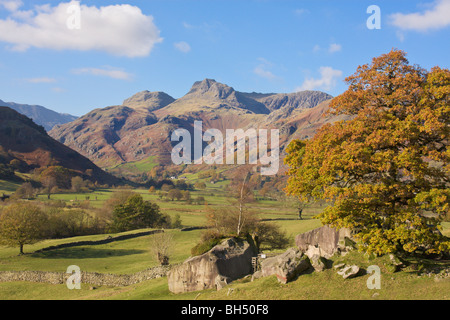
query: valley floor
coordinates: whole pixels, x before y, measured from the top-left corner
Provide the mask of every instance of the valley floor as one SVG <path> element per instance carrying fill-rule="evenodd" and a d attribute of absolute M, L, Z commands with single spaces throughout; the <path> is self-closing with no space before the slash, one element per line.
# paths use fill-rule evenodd
<path fill-rule="evenodd" d="M 450 278 L 438 278 L 433 275 L 419 276 L 426 270 L 427 262 L 413 262 L 412 266 L 393 274 L 383 267 L 383 257 L 378 260 L 365 260 L 361 257 L 351 255 L 342 258 L 355 259 L 366 267 L 373 264 L 381 266 L 381 290 L 371 290 L 367 288 L 368 274 L 352 279 L 343 280 L 332 268 L 319 273 L 309 273 L 286 285 L 279 284 L 274 276 L 251 281 L 245 280 L 235 281 L 220 291 L 210 290 L 175 295 L 168 291 L 167 277 L 159 278 L 124 287 L 94 287 L 89 284 L 82 284 L 80 290 L 69 290 L 65 284 L 57 285 L 29 282 L 10 282 L 0 283 L 0 300 L 93 299 L 171 300 L 220 300 L 225 299 L 266 300 L 362 299 L 450 299 Z M 118 274 L 131 274 L 159 265 L 151 250 L 151 235 L 147 235 L 100 245 L 88 245 L 57 249 L 36 253 L 39 249 L 64 243 L 88 240 L 100 240 L 115 235 L 103 234 L 65 239 L 43 241 L 35 244 L 25 246 L 25 255 L 19 256 L 17 248 L 0 247 L 0 271 L 22 271 L 26 270 L 41 271 L 66 272 L 68 265 L 78 265 L 81 271 Z M 304 210 L 304 220 L 296 220 L 297 215 L 296 208 L 281 201 L 262 200 L 253 205 L 261 218 L 270 219 L 284 229 L 290 237 L 292 247 L 294 236 L 321 226 L 320 221 L 312 218 L 324 208 L 312 205 Z M 146 190 L 138 190 L 146 199 L 157 202 L 162 211 L 172 216 L 179 214 L 184 226 L 204 226 L 206 219 L 205 205 L 186 204 L 181 201 L 160 201 Z M 175 243 L 170 260 L 172 264 L 181 263 L 190 256 L 190 250 L 199 241 L 202 230 L 181 231 L 180 229 L 165 230 L 173 234 Z M 209 191 L 201 193 L 209 205 L 226 206 L 227 199 Z M 104 190 L 89 194 L 93 206 L 99 205 L 110 196 L 112 190 Z M 51 197 L 69 202 L 76 196 L 80 199 L 87 195 L 59 194 Z M 443 223 L 443 234 L 450 235 L 450 223 Z M 450 268 L 450 262 L 440 261 L 438 268 Z M 149 229 L 132 231 L 127 233 L 138 233 Z"/>

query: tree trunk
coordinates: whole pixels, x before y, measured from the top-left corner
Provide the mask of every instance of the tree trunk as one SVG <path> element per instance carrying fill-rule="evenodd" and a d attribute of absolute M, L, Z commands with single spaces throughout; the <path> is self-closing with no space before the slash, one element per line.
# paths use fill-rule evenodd
<path fill-rule="evenodd" d="M 244 210 L 243 205 L 244 200 L 243 198 L 243 194 L 246 181 L 247 180 L 248 174 L 247 174 L 244 179 L 244 181 L 241 188 L 239 203 L 239 214 L 237 230 L 237 236 L 239 236 L 244 223 L 243 210 Z"/>

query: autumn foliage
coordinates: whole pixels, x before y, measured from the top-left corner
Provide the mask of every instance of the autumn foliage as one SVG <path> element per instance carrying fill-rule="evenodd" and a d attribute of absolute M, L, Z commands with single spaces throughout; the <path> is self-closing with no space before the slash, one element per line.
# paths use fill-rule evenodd
<path fill-rule="evenodd" d="M 450 245 L 449 239 L 438 232 L 441 218 L 449 214 L 450 197 L 449 184 L 450 163 L 449 138 L 450 106 L 450 70 L 435 67 L 429 71 L 415 65 L 410 65 L 403 51 L 393 50 L 389 53 L 373 59 L 372 63 L 358 67 L 356 73 L 346 79 L 349 87 L 343 94 L 333 99 L 330 105 L 330 113 L 346 115 L 348 120 L 325 125 L 310 141 L 294 140 L 288 147 L 285 161 L 289 166 L 289 181 L 285 192 L 303 199 L 325 199 L 331 204 L 320 216 L 323 223 L 339 227 L 350 227 L 355 231 L 365 251 L 377 254 L 402 251 L 407 252 L 421 251 L 428 254 L 448 252 Z"/>

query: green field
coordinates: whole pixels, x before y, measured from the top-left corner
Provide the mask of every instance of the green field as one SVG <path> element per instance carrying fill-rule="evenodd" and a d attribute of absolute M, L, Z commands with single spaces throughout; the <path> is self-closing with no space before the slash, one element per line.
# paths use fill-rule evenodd
<path fill-rule="evenodd" d="M 154 167 L 158 165 L 157 157 L 153 156 L 150 156 L 139 161 L 120 164 L 112 167 L 107 168 L 106 170 L 111 173 L 120 176 L 133 176 L 148 172 Z"/>
<path fill-rule="evenodd" d="M 4 180 L 0 180 L 0 195 L 5 194 L 10 194 L 14 192 L 20 185 L 22 183 L 17 183 Z"/>
<path fill-rule="evenodd" d="M 287 300 L 334 299 L 338 300 L 357 299 L 450 299 L 450 282 L 448 278 L 437 282 L 433 277 L 418 277 L 418 272 L 408 267 L 403 272 L 392 273 L 383 266 L 387 258 L 382 257 L 371 260 L 357 259 L 363 265 L 379 265 L 381 269 L 381 290 L 369 290 L 366 285 L 369 275 L 362 276 L 352 279 L 344 280 L 331 269 L 318 273 L 311 273 L 300 276 L 297 280 L 286 285 L 280 285 L 275 276 L 259 279 L 252 282 L 245 280 L 235 281 L 221 291 L 209 290 L 180 294 L 174 294 L 169 291 L 166 277 L 151 280 L 125 287 L 98 287 L 93 290 L 92 285 L 82 283 L 81 290 L 70 290 L 64 285 L 57 285 L 23 282 L 0 283 L 0 299 L 75 299 L 104 299 L 191 300 L 226 300 L 230 299 L 237 300 L 241 299 L 248 300 Z M 86 250 L 82 253 L 79 249 L 63 250 L 57 250 L 46 257 L 42 255 L 28 255 L 14 261 L 19 265 L 63 272 L 69 264 L 78 263 L 82 270 L 99 270 L 103 267 L 105 272 L 133 272 L 156 264 L 148 251 L 149 236 L 136 240 L 128 240 L 107 248 L 96 246 L 90 250 L 120 251 L 127 250 L 136 251 L 136 245 L 143 252 L 134 252 L 127 255 L 115 254 L 90 256 L 93 251 Z M 180 261 L 188 256 L 185 249 L 197 238 L 199 233 L 174 231 L 179 247 L 174 254 L 175 259 Z M 353 257 L 345 258 L 351 262 Z M 10 257 L 10 263 L 16 258 Z"/>
<path fill-rule="evenodd" d="M 24 282 L 0 283 L 0 299 L 201 299 L 366 299 L 450 299 L 450 279 L 436 281 L 432 278 L 418 278 L 416 269 L 394 273 L 382 268 L 382 289 L 375 291 L 367 289 L 366 283 L 368 275 L 345 281 L 333 270 L 303 275 L 293 282 L 286 285 L 280 285 L 274 276 L 250 282 L 241 280 L 233 283 L 223 290 L 219 291 L 210 290 L 176 295 L 169 292 L 166 277 L 156 279 L 125 287 L 100 287 L 93 290 L 90 284 L 82 284 L 81 290 L 70 290 L 64 285 L 55 285 Z M 19 256 L 17 248 L 0 247 L 0 271 L 27 270 L 65 272 L 69 265 L 78 265 L 82 271 L 119 274 L 130 274 L 159 265 L 151 250 L 151 235 L 113 242 L 102 245 L 88 245 L 33 253 L 37 250 L 54 245 L 85 240 L 100 240 L 114 234 L 102 234 L 64 239 L 48 240 L 25 246 L 25 255 Z M 303 220 L 296 220 L 297 212 L 294 202 L 267 200 L 260 200 L 251 204 L 252 209 L 263 219 L 271 220 L 285 230 L 290 238 L 292 247 L 294 236 L 321 226 L 320 221 L 314 218 L 324 207 L 318 204 L 311 204 L 304 209 Z M 188 204 L 184 201 L 168 201 L 159 199 L 156 193 L 150 193 L 145 189 L 132 190 L 139 193 L 146 199 L 157 203 L 163 212 L 171 216 L 180 215 L 184 227 L 205 225 L 208 206 L 221 207 L 230 206 L 229 199 L 223 195 L 217 185 L 208 185 L 206 190 L 190 192 L 192 199 L 203 195 L 207 204 Z M 180 263 L 189 257 L 191 248 L 200 241 L 201 230 L 185 231 L 171 229 L 165 231 L 173 234 L 175 243 L 170 262 L 174 264 Z M 40 201 L 50 201 L 61 200 L 70 205 L 77 201 L 85 201 L 88 196 L 90 205 L 94 208 L 102 206 L 115 190 L 111 189 L 104 189 L 93 192 L 76 194 L 70 193 L 53 194 L 50 200 L 45 196 L 39 196 Z M 442 232 L 446 235 L 450 235 L 450 223 L 444 223 Z M 383 260 L 363 261 L 363 263 L 383 265 Z M 127 233 L 140 232 L 144 230 L 135 230 Z"/>

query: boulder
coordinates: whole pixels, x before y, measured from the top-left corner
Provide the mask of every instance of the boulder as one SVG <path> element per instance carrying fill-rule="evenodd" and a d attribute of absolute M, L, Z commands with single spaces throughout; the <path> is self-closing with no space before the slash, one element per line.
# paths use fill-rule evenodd
<path fill-rule="evenodd" d="M 333 267 L 338 270 L 343 268 L 344 266 L 345 268 L 345 263 L 341 263 L 339 264 L 338 264 L 334 266 Z"/>
<path fill-rule="evenodd" d="M 360 272 L 360 268 L 359 267 L 355 265 L 350 265 L 352 266 L 343 266 L 337 273 L 343 277 L 345 279 L 356 277 L 359 273 Z"/>
<path fill-rule="evenodd" d="M 325 258 L 318 255 L 313 255 L 315 256 L 310 257 L 310 261 L 312 266 L 316 272 L 320 272 L 326 269 L 327 267 L 327 262 Z"/>
<path fill-rule="evenodd" d="M 263 271 L 259 270 L 255 272 L 254 272 L 251 278 L 251 281 L 255 281 L 253 280 L 258 279 L 262 277 L 263 275 L 262 276 L 262 272 Z"/>
<path fill-rule="evenodd" d="M 322 256 L 323 252 L 323 250 L 318 246 L 309 245 L 307 250 L 305 251 L 303 251 L 305 255 L 307 255 L 310 259 L 315 256 Z"/>
<path fill-rule="evenodd" d="M 296 278 L 305 271 L 312 267 L 308 257 L 301 252 L 298 248 L 290 248 L 284 253 L 274 257 L 266 259 L 261 262 L 261 274 L 257 277 L 261 276 L 263 277 L 272 275 L 276 275 L 279 282 L 284 283 L 284 284 L 295 279 Z"/>
<path fill-rule="evenodd" d="M 197 291 L 206 289 L 222 287 L 232 281 L 243 277 L 252 273 L 252 257 L 256 256 L 256 249 L 246 241 L 231 238 L 223 241 L 209 251 L 199 256 L 192 257 L 188 259 L 180 265 L 173 267 L 168 273 L 168 282 L 169 290 L 174 293 L 179 293 Z"/>
<path fill-rule="evenodd" d="M 343 228 L 338 230 L 327 225 L 324 226 L 305 233 L 297 235 L 295 241 L 297 246 L 301 251 L 306 252 L 314 250 L 314 252 L 308 253 L 308 256 L 318 255 L 326 258 L 330 258 L 332 256 L 341 249 L 345 249 L 342 244 L 347 244 L 348 242 L 345 238 L 351 239 L 351 229 Z"/>
<path fill-rule="evenodd" d="M 232 280 L 230 278 L 222 276 L 223 275 L 217 275 L 215 279 L 215 285 L 218 292 L 220 290 L 229 284 Z"/>

